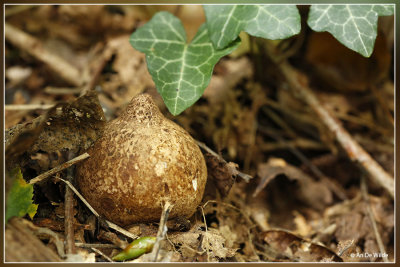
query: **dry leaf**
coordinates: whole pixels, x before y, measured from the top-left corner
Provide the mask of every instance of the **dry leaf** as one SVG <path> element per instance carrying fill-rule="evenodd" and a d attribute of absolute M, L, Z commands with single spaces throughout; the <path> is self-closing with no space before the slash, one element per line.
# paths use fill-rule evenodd
<path fill-rule="evenodd" d="M 209 153 L 205 153 L 205 158 L 207 166 L 208 176 L 209 178 L 213 179 L 218 190 L 224 198 L 229 192 L 235 180 L 238 173 L 236 169 L 238 167 L 237 164 L 231 162 L 227 163 L 219 158 Z"/>
<path fill-rule="evenodd" d="M 253 197 L 257 196 L 258 193 L 267 186 L 269 182 L 276 178 L 278 175 L 283 174 L 291 180 L 297 180 L 299 187 L 299 192 L 301 196 L 301 200 L 306 202 L 309 205 L 317 210 L 321 210 L 329 204 L 332 203 L 333 198 L 332 193 L 327 186 L 323 183 L 319 181 L 315 181 L 307 174 L 298 168 L 289 164 L 282 159 L 275 158 L 271 158 L 267 163 L 260 164 L 258 170 L 258 176 L 261 177 L 261 180 L 254 193 L 253 192 Z"/>
<path fill-rule="evenodd" d="M 280 255 L 288 258 L 292 261 L 311 262 L 332 261 L 339 262 L 344 261 L 337 255 L 332 251 L 325 247 L 317 244 L 312 243 L 286 231 L 280 230 L 270 230 L 263 233 L 264 237 L 264 241 L 274 250 Z"/>
<path fill-rule="evenodd" d="M 100 105 L 95 91 L 90 91 L 85 95 L 80 97 L 75 101 L 71 103 L 61 103 L 52 108 L 45 114 L 35 119 L 31 122 L 17 125 L 6 131 L 6 157 L 8 161 L 12 161 L 24 152 L 31 154 L 40 150 L 49 153 L 68 149 L 77 151 L 80 149 L 86 149 L 101 135 L 105 120 L 103 111 Z"/>

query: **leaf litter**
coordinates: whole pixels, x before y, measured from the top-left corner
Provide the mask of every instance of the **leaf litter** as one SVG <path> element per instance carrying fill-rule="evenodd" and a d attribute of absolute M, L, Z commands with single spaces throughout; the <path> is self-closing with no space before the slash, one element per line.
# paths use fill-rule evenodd
<path fill-rule="evenodd" d="M 163 113 L 189 131 L 194 138 L 207 145 L 214 153 L 203 151 L 207 162 L 209 178 L 202 204 L 190 220 L 168 221 L 166 238 L 160 242 L 159 256 L 164 261 L 187 262 L 333 262 L 385 261 L 384 252 L 391 262 L 394 258 L 394 202 L 376 183 L 366 181 L 367 193 L 361 190 L 362 171 L 347 158 L 329 130 L 316 117 L 312 110 L 289 91 L 287 83 L 266 55 L 262 41 L 251 38 L 237 56 L 225 57 L 215 66 L 211 82 L 200 101 L 175 118 L 169 114 L 148 72 L 144 55 L 131 48 L 128 41 L 131 32 L 148 21 L 157 10 L 167 10 L 182 18 L 187 31 L 193 35 L 204 18 L 204 13 L 194 16 L 191 12 L 202 10 L 200 6 L 90 6 L 43 6 L 30 7 L 6 18 L 6 22 L 41 40 L 43 47 L 68 62 L 76 62 L 75 67 L 82 76 L 83 83 L 73 87 L 53 73 L 50 65 L 58 62 L 40 62 L 28 53 L 31 47 L 16 47 L 6 41 L 6 105 L 51 104 L 49 109 L 6 110 L 6 167 L 20 166 L 23 178 L 27 181 L 66 162 L 68 151 L 82 152 L 99 137 L 105 121 L 116 117 L 133 96 L 145 92 L 152 95 Z M 394 95 L 391 59 L 390 23 L 381 24 L 372 61 L 359 57 L 322 33 L 301 33 L 296 37 L 278 43 L 276 47 L 291 55 L 291 63 L 306 73 L 318 97 L 363 147 L 390 173 L 394 173 L 393 132 Z M 52 239 L 29 228 L 55 256 L 45 260 L 101 262 L 108 260 L 133 239 L 103 225 L 76 197 L 72 215 L 77 251 L 65 257 Z M 61 240 L 66 240 L 65 225 L 64 185 L 56 179 L 67 175 L 61 172 L 34 187 L 33 202 L 40 205 L 32 221 L 34 226 L 54 231 Z M 140 237 L 157 236 L 158 223 L 131 225 L 127 231 Z M 7 261 L 34 261 L 12 252 Z M 12 219 L 6 229 L 7 233 L 18 228 L 18 222 Z M 328 181 L 338 185 L 345 194 L 341 198 Z M 308 164 L 293 152 L 293 148 L 301 151 Z M 9 239 L 6 246 L 18 244 L 16 240 Z M 32 253 L 39 257 L 43 254 L 31 248 Z M 325 178 L 315 173 L 314 168 L 318 168 Z M 142 255 L 134 263 L 146 259 Z M 65 89 L 65 93 L 51 93 Z M 11 188 L 7 177 L 6 188 Z M 355 68 L 361 72 L 355 76 Z M 53 90 L 42 90 L 46 86 Z"/>

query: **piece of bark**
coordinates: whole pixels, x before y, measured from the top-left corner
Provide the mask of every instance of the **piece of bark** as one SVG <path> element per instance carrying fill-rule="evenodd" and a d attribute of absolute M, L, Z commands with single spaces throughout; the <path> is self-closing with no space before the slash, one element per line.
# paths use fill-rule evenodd
<path fill-rule="evenodd" d="M 27 229 L 26 225 L 21 221 L 25 219 L 15 217 L 9 220 L 6 226 L 5 235 L 5 262 L 60 262 L 61 260 L 54 251 L 49 248 L 38 239 L 31 231 Z"/>

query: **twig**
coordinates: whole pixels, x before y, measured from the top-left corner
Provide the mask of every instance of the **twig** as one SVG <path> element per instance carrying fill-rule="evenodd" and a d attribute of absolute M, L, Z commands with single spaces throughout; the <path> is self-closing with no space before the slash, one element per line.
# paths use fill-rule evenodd
<path fill-rule="evenodd" d="M 75 254 L 76 252 L 75 244 L 74 223 L 74 195 L 72 191 L 69 187 L 65 187 L 65 199 L 64 203 L 65 209 L 65 219 L 64 223 L 65 227 L 64 233 L 65 231 L 66 247 L 66 254 Z M 73 182 L 74 174 L 74 170 L 75 168 L 71 166 L 67 171 L 67 180 L 71 183 Z M 68 159 L 74 158 L 75 153 L 71 151 L 68 151 Z"/>
<path fill-rule="evenodd" d="M 44 110 L 52 108 L 55 105 L 51 104 L 23 104 L 19 105 L 15 104 L 8 104 L 4 106 L 4 107 L 6 111 L 17 111 L 34 110 L 39 109 Z"/>
<path fill-rule="evenodd" d="M 41 41 L 17 28 L 5 22 L 5 39 L 14 45 L 23 50 L 27 52 L 37 59 L 43 62 L 55 73 L 64 80 L 69 83 L 75 86 L 81 86 L 81 78 L 80 71 L 68 62 L 59 56 L 45 49 Z"/>
<path fill-rule="evenodd" d="M 167 201 L 164 205 L 164 206 L 161 217 L 158 231 L 156 241 L 153 248 L 154 256 L 154 262 L 157 262 L 158 260 L 158 256 L 161 246 L 160 247 L 160 242 L 164 239 L 168 229 L 166 225 L 166 223 L 168 219 L 169 214 L 173 206 L 170 202 Z"/>
<path fill-rule="evenodd" d="M 107 231 L 101 230 L 100 230 L 98 235 L 97 236 L 98 240 L 103 240 L 111 243 L 121 249 L 125 249 L 129 244 L 127 241 L 123 240 L 120 239 L 115 233 Z"/>
<path fill-rule="evenodd" d="M 206 234 L 208 233 L 208 229 L 206 220 L 204 211 L 204 207 L 207 203 L 208 205 L 208 201 L 202 206 L 200 206 L 202 213 L 203 220 L 204 222 L 205 230 Z M 209 243 L 208 236 L 209 235 L 205 236 L 206 240 L 205 243 L 206 241 L 206 246 L 207 246 L 206 250 L 207 256 L 207 262 L 210 262 L 209 253 L 209 248 L 208 250 Z M 204 235 L 202 240 L 203 241 L 204 239 Z"/>
<path fill-rule="evenodd" d="M 115 249 L 119 248 L 119 247 L 113 244 L 103 244 L 91 243 L 87 243 L 75 242 L 75 246 L 77 247 L 84 248 L 115 248 Z"/>
<path fill-rule="evenodd" d="M 301 149 L 320 150 L 321 150 L 325 151 L 328 147 L 324 144 L 310 140 L 310 139 L 297 138 L 294 140 L 287 140 L 284 142 L 266 142 L 262 144 L 259 145 L 259 148 L 266 152 L 271 151 L 286 149 L 291 146 L 294 147 Z M 259 129 L 260 131 L 260 126 Z"/>
<path fill-rule="evenodd" d="M 352 137 L 344 128 L 338 119 L 327 110 L 320 102 L 316 96 L 308 86 L 304 77 L 286 61 L 282 61 L 280 64 L 276 64 L 289 84 L 295 95 L 304 100 L 314 111 L 321 120 L 335 136 L 338 142 L 345 151 L 351 160 L 359 164 L 369 175 L 372 180 L 387 190 L 391 197 L 394 198 L 394 178 L 382 168 Z M 269 54 L 276 63 L 272 50 L 270 50 Z"/>
<path fill-rule="evenodd" d="M 61 178 L 58 179 L 60 180 L 67 184 L 71 189 L 80 199 L 91 211 L 96 217 L 100 218 L 100 216 L 86 200 L 79 192 L 70 182 L 65 180 Z M 132 233 L 109 221 L 108 220 L 104 220 L 104 221 L 108 227 L 113 229 L 126 236 L 133 239 L 137 239 L 139 237 Z"/>
<path fill-rule="evenodd" d="M 34 184 L 43 180 L 50 176 L 63 170 L 85 159 L 89 157 L 90 155 L 87 153 L 85 153 L 60 165 L 50 170 L 45 172 L 34 178 L 29 181 L 29 184 Z"/>
<path fill-rule="evenodd" d="M 89 248 L 94 251 L 94 252 L 99 254 L 100 255 L 109 262 L 113 262 L 113 260 L 106 255 L 104 253 L 97 249 L 93 247 Z"/>
<path fill-rule="evenodd" d="M 138 236 L 130 232 L 115 224 L 107 220 L 104 220 L 108 227 L 113 229 L 126 236 L 132 239 L 137 239 L 138 237 Z"/>
<path fill-rule="evenodd" d="M 198 146 L 205 150 L 207 152 L 218 158 L 218 159 L 224 163 L 225 163 L 228 168 L 232 168 L 221 156 L 208 147 L 208 146 L 201 142 L 196 140 Z M 247 182 L 249 182 L 253 177 L 249 175 L 239 171 L 235 168 L 233 173 L 235 173 L 236 172 L 238 176 L 245 180 Z"/>
<path fill-rule="evenodd" d="M 337 112 L 334 112 L 334 113 L 339 119 L 343 120 L 360 125 L 364 126 L 369 128 L 369 130 L 376 132 L 383 135 L 387 135 L 388 134 L 390 130 L 381 126 L 378 125 L 372 121 L 370 121 L 366 119 L 360 118 L 356 116 L 347 114 L 341 114 Z M 393 133 L 393 131 L 390 132 Z"/>
<path fill-rule="evenodd" d="M 389 262 L 388 257 L 382 255 L 386 255 L 385 250 L 384 243 L 383 245 L 382 239 L 377 227 L 376 221 L 373 214 L 370 203 L 367 186 L 366 182 L 365 175 L 362 175 L 361 180 L 361 191 L 362 195 L 367 207 L 367 212 L 370 219 L 375 236 L 379 249 L 383 259 L 385 262 Z"/>
<path fill-rule="evenodd" d="M 81 92 L 83 90 L 79 87 L 59 87 L 47 86 L 46 88 L 45 86 L 44 92 L 50 94 L 62 95 L 66 95 L 77 94 Z"/>

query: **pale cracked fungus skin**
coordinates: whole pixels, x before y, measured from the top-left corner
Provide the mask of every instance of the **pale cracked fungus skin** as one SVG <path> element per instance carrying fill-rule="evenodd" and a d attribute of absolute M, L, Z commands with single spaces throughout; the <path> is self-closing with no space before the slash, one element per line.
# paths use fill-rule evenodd
<path fill-rule="evenodd" d="M 202 198 L 207 178 L 207 171 L 204 158 L 196 142 L 184 129 L 164 117 L 149 95 L 143 94 L 134 98 L 120 117 L 108 123 L 105 128 L 103 136 L 87 151 L 91 157 L 77 166 L 77 181 L 82 194 L 93 207 L 97 211 L 108 220 L 121 225 L 127 225 L 140 222 L 150 222 L 159 221 L 163 205 L 167 199 L 174 205 L 168 218 L 173 218 L 178 216 L 189 217 L 194 213 Z"/>

